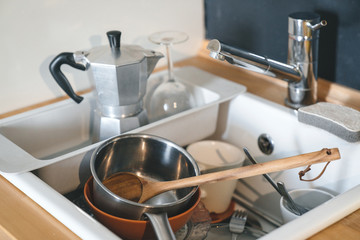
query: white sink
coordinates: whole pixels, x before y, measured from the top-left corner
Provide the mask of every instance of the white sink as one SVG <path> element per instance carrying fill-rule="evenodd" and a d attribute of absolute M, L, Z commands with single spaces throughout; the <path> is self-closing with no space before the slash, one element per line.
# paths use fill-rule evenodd
<path fill-rule="evenodd" d="M 360 155 L 360 142 L 350 143 L 324 130 L 298 122 L 296 111 L 290 109 L 268 101 L 248 93 L 239 96 L 230 103 L 228 109 L 222 114 L 227 114 L 226 120 L 219 120 L 218 132 L 212 137 L 227 141 L 239 147 L 247 147 L 258 161 L 262 162 L 304 153 L 316 151 L 326 148 L 339 148 L 342 158 L 330 163 L 322 177 L 314 182 L 303 182 L 299 180 L 298 172 L 304 168 L 295 169 L 269 174 L 276 181 L 284 181 L 289 189 L 300 188 L 318 188 L 332 193 L 338 197 L 302 216 L 297 220 L 289 223 L 277 229 L 264 237 L 266 239 L 304 239 L 335 222 L 360 207 L 360 171 L 360 163 L 358 159 Z M 237 189 L 241 199 L 267 215 L 281 222 L 279 203 L 280 196 L 262 176 L 258 176 L 245 179 L 239 181 Z M 262 133 L 270 136 L 274 143 L 274 152 L 270 155 L 263 154 L 258 147 L 257 139 Z M 309 179 L 319 175 L 325 164 L 312 165 L 311 170 L 305 178 Z"/>
<path fill-rule="evenodd" d="M 172 119 L 176 124 L 177 130 L 171 122 L 165 119 L 136 130 L 133 132 L 145 132 L 167 137 L 168 131 L 172 130 L 169 138 L 182 145 L 205 138 L 220 139 L 241 147 L 247 147 L 258 161 L 262 162 L 304 153 L 316 151 L 326 148 L 338 147 L 342 156 L 341 160 L 332 162 L 319 180 L 310 183 L 300 182 L 296 173 L 301 169 L 290 170 L 271 174 L 274 179 L 284 181 L 289 189 L 296 188 L 319 188 L 337 195 L 333 200 L 307 213 L 298 219 L 280 227 L 266 235 L 263 239 L 303 239 L 322 229 L 360 207 L 359 167 L 360 143 L 349 143 L 323 130 L 298 122 L 295 111 L 247 93 L 238 95 L 241 91 L 233 92 L 234 88 L 240 89 L 238 85 L 216 77 L 210 74 L 185 68 L 181 77 L 187 79 L 197 78 L 201 80 L 201 87 L 206 88 L 214 94 L 218 94 L 219 98 L 187 113 L 180 114 Z M 105 239 L 118 239 L 112 233 L 73 204 L 61 194 L 69 191 L 85 181 L 89 175 L 88 166 L 88 161 L 73 161 L 79 153 L 84 158 L 89 158 L 90 151 L 89 146 L 81 147 L 81 143 L 79 148 L 56 157 L 62 159 L 37 160 L 41 161 L 54 161 L 41 167 L 36 176 L 33 172 L 23 171 L 17 174 L 9 173 L 2 173 L 6 178 L 32 198 L 74 232 L 82 238 Z M 243 199 L 258 210 L 280 221 L 279 196 L 262 176 L 239 180 L 237 190 L 241 193 L 239 197 Z M 212 114 L 206 121 L 215 123 L 214 129 L 204 134 L 196 134 L 202 128 L 196 128 L 192 135 L 196 136 L 183 141 L 188 134 L 178 137 L 180 131 L 190 127 L 185 124 L 179 125 L 177 119 L 186 119 L 187 114 L 193 113 L 192 118 L 215 102 L 217 107 L 216 114 Z M 257 140 L 262 133 L 268 134 L 274 140 L 274 152 L 268 156 L 264 154 L 258 149 Z M 308 177 L 313 177 L 321 171 L 323 164 L 319 166 L 314 165 Z M 67 179 L 61 178 L 64 172 L 74 176 Z M 65 187 L 55 186 L 57 181 L 62 181 Z M 16 120 L 13 118 L 4 121 L 7 125 Z M 54 108 L 61 109 L 62 103 L 58 103 Z M 53 173 L 60 169 L 61 174 Z"/>

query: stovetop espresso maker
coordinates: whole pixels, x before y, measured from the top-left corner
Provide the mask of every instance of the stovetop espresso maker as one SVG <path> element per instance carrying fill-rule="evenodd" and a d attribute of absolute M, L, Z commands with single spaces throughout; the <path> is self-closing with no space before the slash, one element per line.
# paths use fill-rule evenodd
<path fill-rule="evenodd" d="M 154 69 L 157 62 L 163 55 L 162 53 L 144 49 L 137 45 L 129 45 L 121 44 L 121 31 L 109 31 L 107 34 L 109 40 L 110 46 L 101 46 L 93 48 L 88 51 L 66 52 L 61 53 L 52 60 L 49 67 L 51 74 L 59 85 L 75 102 L 80 103 L 84 98 L 76 94 L 60 68 L 62 64 L 66 64 L 83 71 L 91 69 L 89 76 L 95 85 L 96 99 L 96 104 L 93 121 L 93 141 L 103 140 L 108 138 L 133 129 L 148 123 L 147 115 L 143 107 L 143 98 L 146 92 L 147 79 Z"/>

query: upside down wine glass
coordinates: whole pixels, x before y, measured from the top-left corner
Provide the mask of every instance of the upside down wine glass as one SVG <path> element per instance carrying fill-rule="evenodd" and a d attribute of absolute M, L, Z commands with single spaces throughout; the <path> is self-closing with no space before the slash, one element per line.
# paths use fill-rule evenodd
<path fill-rule="evenodd" d="M 173 69 L 173 64 L 170 47 L 174 44 L 178 44 L 184 42 L 188 39 L 188 35 L 186 33 L 174 31 L 166 31 L 152 34 L 149 38 L 151 42 L 156 43 L 154 44 L 164 45 L 166 49 L 167 62 L 168 66 L 168 74 L 167 79 L 156 88 L 153 94 L 150 99 L 150 104 L 148 112 L 148 117 L 151 122 L 164 118 L 189 109 L 194 106 L 194 102 L 193 97 L 190 93 L 186 88 L 186 86 L 175 79 Z"/>

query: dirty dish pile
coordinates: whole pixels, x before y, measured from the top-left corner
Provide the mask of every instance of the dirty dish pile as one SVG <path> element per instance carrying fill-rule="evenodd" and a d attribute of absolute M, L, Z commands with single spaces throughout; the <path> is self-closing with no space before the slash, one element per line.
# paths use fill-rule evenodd
<path fill-rule="evenodd" d="M 168 217 L 177 215 L 187 210 L 192 197 L 197 190 L 199 185 L 221 181 L 231 180 L 308 165 L 340 159 L 339 149 L 335 148 L 331 149 L 323 149 L 319 151 L 281 159 L 259 164 L 209 173 L 199 176 L 199 168 L 191 155 L 178 145 L 163 138 L 151 135 L 141 134 L 126 134 L 108 140 L 95 150 L 90 161 L 90 168 L 93 178 L 93 201 L 95 206 L 107 213 L 123 218 L 135 220 L 143 220 L 146 216 L 152 224 L 158 239 L 176 239 L 168 221 Z M 127 197 L 130 192 L 131 198 Z"/>

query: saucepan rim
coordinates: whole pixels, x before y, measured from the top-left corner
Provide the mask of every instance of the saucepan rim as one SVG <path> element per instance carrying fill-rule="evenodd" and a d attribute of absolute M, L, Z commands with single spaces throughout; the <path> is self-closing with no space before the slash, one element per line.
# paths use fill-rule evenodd
<path fill-rule="evenodd" d="M 191 163 L 194 169 L 195 175 L 196 176 L 200 174 L 199 167 L 194 159 L 186 150 L 175 143 L 165 138 L 150 134 L 138 133 L 132 133 L 126 134 L 116 136 L 105 141 L 101 145 L 96 148 L 91 157 L 90 162 L 90 167 L 91 173 L 94 179 L 94 182 L 100 186 L 105 192 L 113 198 L 117 200 L 131 205 L 148 209 L 148 210 L 153 209 L 166 208 L 174 206 L 182 203 L 188 201 L 194 194 L 198 190 L 198 186 L 194 187 L 188 194 L 183 197 L 172 202 L 159 204 L 138 203 L 121 197 L 109 190 L 101 181 L 98 176 L 95 168 L 95 164 L 97 157 L 101 150 L 108 146 L 108 145 L 113 143 L 120 139 L 129 138 L 150 138 L 159 141 L 165 142 L 172 147 L 176 149 L 184 155 Z"/>

